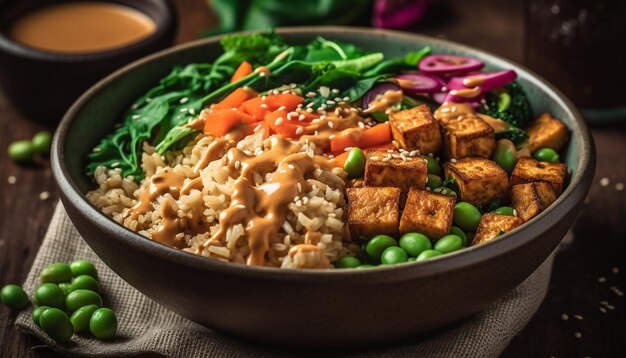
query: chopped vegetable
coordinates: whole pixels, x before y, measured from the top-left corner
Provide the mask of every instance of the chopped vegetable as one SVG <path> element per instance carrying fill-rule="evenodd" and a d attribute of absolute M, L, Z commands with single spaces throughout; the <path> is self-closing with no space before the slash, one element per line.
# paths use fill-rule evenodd
<path fill-rule="evenodd" d="M 242 118 L 239 112 L 228 109 L 218 109 L 216 110 L 203 110 L 201 113 L 200 118 L 204 120 L 204 132 L 208 134 L 212 134 L 218 137 L 222 137 L 228 133 L 232 127 L 233 127 L 242 120 Z"/>
<path fill-rule="evenodd" d="M 253 72 L 253 70 L 252 65 L 248 62 L 244 60 L 239 66 L 231 78 L 230 82 L 232 83 L 237 81 L 240 80 Z"/>
<path fill-rule="evenodd" d="M 424 72 L 435 74 L 455 74 L 478 70 L 484 66 L 483 62 L 474 58 L 463 56 L 444 54 L 440 54 L 436 55 L 431 55 L 424 58 L 419 64 L 419 69 Z"/>
<path fill-rule="evenodd" d="M 395 77 L 398 81 L 403 90 L 413 93 L 435 93 L 441 91 L 445 84 L 440 78 L 426 73 L 404 73 L 406 74 L 401 74 Z"/>
<path fill-rule="evenodd" d="M 481 106 L 480 111 L 491 116 L 502 120 L 518 128 L 523 128 L 527 127 L 531 119 L 531 110 L 529 101 L 527 95 L 518 82 L 514 81 L 497 91 L 490 91 L 485 94 L 485 104 Z M 500 112 L 498 104 L 500 100 L 499 93 L 506 92 L 510 98 L 510 104 L 506 110 Z"/>
<path fill-rule="evenodd" d="M 330 148 L 331 152 L 343 152 L 346 148 L 359 147 L 363 147 L 365 148 L 388 143 L 391 143 L 392 138 L 390 128 L 388 123 L 382 123 L 370 128 L 358 131 L 353 131 L 346 133 L 338 134 L 330 140 Z"/>

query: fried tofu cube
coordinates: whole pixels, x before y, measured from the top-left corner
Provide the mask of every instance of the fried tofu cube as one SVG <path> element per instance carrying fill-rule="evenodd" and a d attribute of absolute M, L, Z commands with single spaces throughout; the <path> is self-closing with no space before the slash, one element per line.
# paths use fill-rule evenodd
<path fill-rule="evenodd" d="M 516 211 L 518 216 L 526 222 L 544 210 L 555 201 L 557 197 L 552 187 L 549 183 L 541 182 L 533 182 L 531 183 L 519 184 L 512 187 L 510 192 L 511 198 L 511 205 Z"/>
<path fill-rule="evenodd" d="M 421 233 L 432 239 L 437 239 L 448 234 L 451 227 L 454 213 L 455 199 L 453 196 L 440 194 L 416 188 L 410 188 L 405 207 L 400 220 L 400 233 L 415 232 Z"/>
<path fill-rule="evenodd" d="M 472 242 L 472 246 L 481 244 L 494 239 L 499 236 L 516 228 L 524 223 L 524 220 L 515 216 L 504 215 L 492 213 L 486 213 L 482 215 L 475 235 Z"/>
<path fill-rule="evenodd" d="M 401 197 L 400 202 L 402 207 L 410 187 L 425 188 L 427 175 L 427 162 L 421 157 L 410 157 L 403 155 L 401 156 L 399 152 L 391 152 L 380 150 L 368 150 L 364 179 L 364 185 L 367 187 L 397 187 L 401 189 Z"/>
<path fill-rule="evenodd" d="M 468 157 L 476 157 L 491 158 L 493 152 L 495 148 L 495 133 L 493 128 L 476 115 L 468 115 L 456 120 L 450 120 L 444 124 L 443 137 L 443 151 L 446 158 L 451 159 L 460 159 Z"/>
<path fill-rule="evenodd" d="M 423 154 L 435 153 L 438 152 L 441 146 L 441 134 L 438 122 L 433 116 L 431 110 L 427 105 L 424 104 L 410 109 L 402 110 L 389 115 L 389 122 L 391 126 L 391 130 L 394 140 L 397 142 L 399 147 L 409 151 L 418 150 Z"/>
<path fill-rule="evenodd" d="M 534 182 L 542 182 L 549 183 L 557 196 L 562 192 L 566 169 L 565 165 L 561 163 L 540 162 L 530 158 L 519 158 L 511 175 L 510 184 L 513 186 L 519 184 Z"/>
<path fill-rule="evenodd" d="M 558 119 L 546 112 L 542 114 L 530 124 L 530 126 L 526 129 L 529 136 L 529 149 L 532 153 L 541 148 L 551 148 L 557 151 L 561 150 L 567 141 L 568 131 L 567 127 Z"/>
<path fill-rule="evenodd" d="M 391 187 L 365 187 L 361 188 L 347 188 L 348 210 L 348 226 L 353 238 L 363 236 L 368 238 L 378 234 L 396 235 L 398 231 L 400 189 Z"/>
<path fill-rule="evenodd" d="M 508 199 L 509 180 L 506 171 L 494 162 L 490 160 L 476 157 L 472 157 L 459 160 L 455 162 L 451 161 L 444 164 L 444 170 L 445 178 L 454 178 L 458 187 L 457 193 L 460 200 L 468 202 L 474 205 L 487 205 L 496 200 L 503 202 Z"/>

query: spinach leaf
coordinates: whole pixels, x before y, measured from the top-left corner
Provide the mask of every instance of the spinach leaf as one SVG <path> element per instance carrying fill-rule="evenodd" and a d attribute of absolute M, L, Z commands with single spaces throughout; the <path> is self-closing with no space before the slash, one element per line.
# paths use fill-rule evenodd
<path fill-rule="evenodd" d="M 363 76 L 369 77 L 384 74 L 398 73 L 398 72 L 410 70 L 415 70 L 418 63 L 426 56 L 431 53 L 431 48 L 427 46 L 418 51 L 410 52 L 402 58 L 393 58 L 382 61 L 375 67 L 365 72 Z"/>

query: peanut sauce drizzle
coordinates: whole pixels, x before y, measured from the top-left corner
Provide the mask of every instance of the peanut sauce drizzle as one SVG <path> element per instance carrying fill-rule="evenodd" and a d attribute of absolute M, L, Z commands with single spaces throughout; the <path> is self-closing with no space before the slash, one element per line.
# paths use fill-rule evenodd
<path fill-rule="evenodd" d="M 399 102 L 403 100 L 403 93 L 400 89 L 399 91 L 386 91 L 371 102 L 370 102 L 368 107 L 362 111 L 367 114 L 377 112 L 383 112 L 387 110 L 391 104 Z"/>
<path fill-rule="evenodd" d="M 481 93 L 481 88 L 477 86 L 476 86 L 472 88 L 453 90 L 452 89 L 449 93 L 452 95 L 464 98 L 474 98 L 480 95 Z"/>
<path fill-rule="evenodd" d="M 484 83 L 484 78 L 480 76 L 472 76 L 466 78 L 462 81 L 465 86 L 468 87 L 478 87 L 483 85 Z"/>

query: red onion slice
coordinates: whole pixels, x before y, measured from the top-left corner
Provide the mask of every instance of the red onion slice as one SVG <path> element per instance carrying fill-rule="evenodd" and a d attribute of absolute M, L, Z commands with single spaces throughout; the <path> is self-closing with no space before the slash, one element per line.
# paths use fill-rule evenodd
<path fill-rule="evenodd" d="M 438 55 L 430 55 L 421 60 L 418 67 L 423 72 L 434 74 L 459 73 L 463 73 L 480 69 L 484 67 L 484 63 L 477 59 L 464 56 L 441 54 Z"/>
<path fill-rule="evenodd" d="M 464 76 L 454 77 L 449 80 L 447 86 L 451 90 L 459 90 L 476 87 L 480 87 L 483 92 L 486 92 L 503 86 L 515 80 L 516 78 L 516 72 L 512 70 L 502 70 L 504 71 L 486 72 L 474 73 Z"/>
<path fill-rule="evenodd" d="M 367 109 L 370 103 L 375 100 L 377 96 L 381 95 L 389 91 L 402 91 L 401 87 L 397 85 L 392 83 L 387 82 L 383 83 L 377 84 L 373 87 L 363 96 L 362 105 L 362 109 Z"/>
<path fill-rule="evenodd" d="M 446 85 L 444 81 L 438 77 L 432 75 L 421 73 L 407 73 L 396 76 L 401 88 L 406 91 L 412 93 L 432 93 L 439 92 Z"/>

